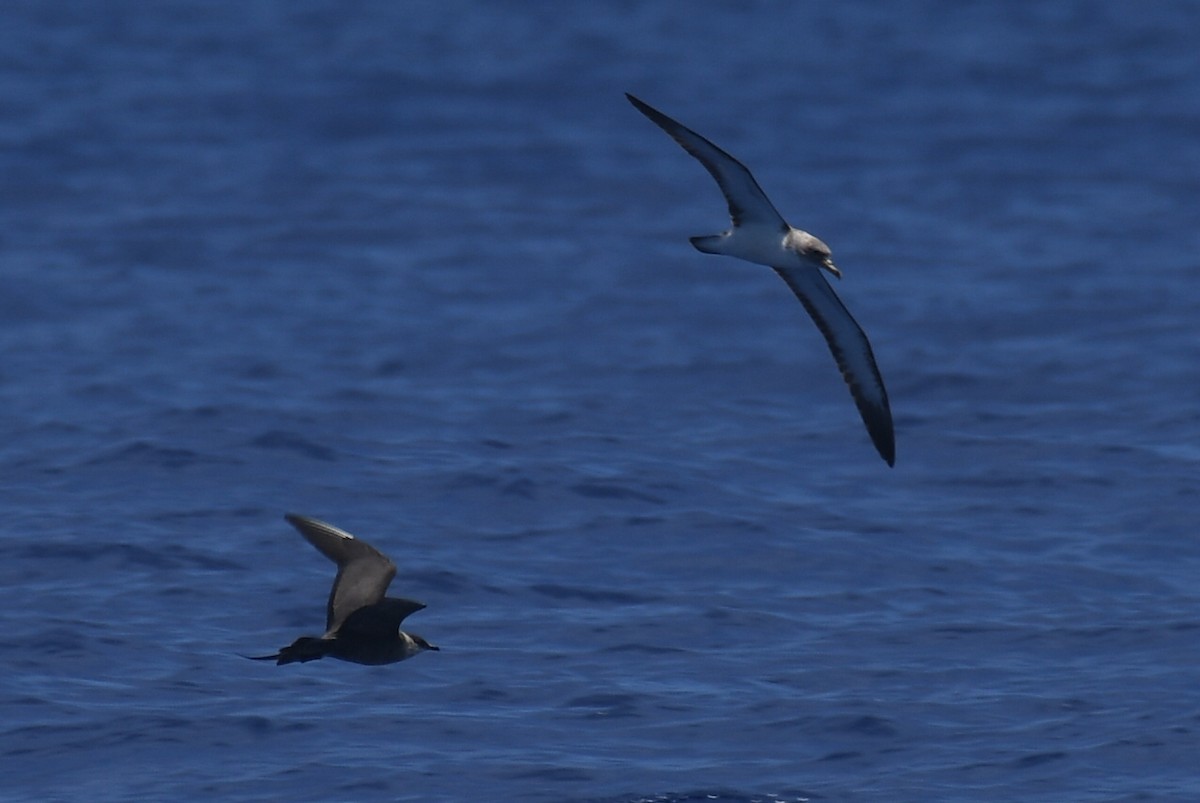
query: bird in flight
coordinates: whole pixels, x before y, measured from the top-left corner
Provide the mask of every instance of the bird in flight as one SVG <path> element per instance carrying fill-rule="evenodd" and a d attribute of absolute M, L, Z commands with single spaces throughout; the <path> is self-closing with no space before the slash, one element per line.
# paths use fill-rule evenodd
<path fill-rule="evenodd" d="M 789 225 L 771 203 L 746 166 L 702 136 L 626 92 L 626 96 L 636 108 L 670 135 L 682 148 L 698 160 L 714 178 L 726 199 L 733 226 L 722 234 L 691 237 L 690 242 L 702 253 L 728 255 L 773 268 L 799 299 L 821 331 L 846 382 L 871 439 L 881 457 L 892 467 L 895 460 L 894 430 L 887 393 L 868 338 L 821 273 L 822 269 L 841 279 L 841 272 L 832 261 L 830 247 L 812 234 Z"/>
<path fill-rule="evenodd" d="M 378 665 L 398 662 L 424 651 L 440 649 L 419 636 L 398 630 L 405 617 L 426 607 L 423 603 L 407 599 L 386 597 L 385 593 L 396 572 L 396 565 L 376 548 L 344 531 L 319 520 L 288 513 L 285 518 L 321 553 L 338 565 L 338 571 L 328 600 L 326 631 L 321 637 L 304 636 L 272 655 L 250 656 L 253 660 L 275 660 L 278 665 L 316 660 L 327 656 L 359 664 Z"/>

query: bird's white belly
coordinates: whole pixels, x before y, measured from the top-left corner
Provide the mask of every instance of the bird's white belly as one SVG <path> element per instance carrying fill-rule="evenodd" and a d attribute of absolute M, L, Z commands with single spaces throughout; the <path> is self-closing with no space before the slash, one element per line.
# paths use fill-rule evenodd
<path fill-rule="evenodd" d="M 785 247 L 786 233 L 774 228 L 765 228 L 751 229 L 744 227 L 735 229 L 723 240 L 721 253 L 755 263 L 770 266 L 784 266 L 794 264 L 795 256 Z"/>

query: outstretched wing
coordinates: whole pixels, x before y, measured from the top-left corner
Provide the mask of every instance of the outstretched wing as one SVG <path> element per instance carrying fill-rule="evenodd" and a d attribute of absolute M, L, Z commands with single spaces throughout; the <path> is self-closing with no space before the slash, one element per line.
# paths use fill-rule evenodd
<path fill-rule="evenodd" d="M 404 619 L 409 615 L 425 608 L 424 604 L 412 600 L 400 598 L 385 598 L 378 603 L 355 610 L 344 620 L 338 631 L 339 637 L 351 636 L 368 638 L 383 637 L 394 637 Z"/>
<path fill-rule="evenodd" d="M 747 168 L 735 158 L 702 136 L 662 113 L 627 92 L 626 97 L 638 110 L 663 129 L 692 156 L 699 160 L 717 182 L 727 202 L 734 227 L 747 223 L 776 226 L 786 231 L 787 224 L 767 197 Z"/>
<path fill-rule="evenodd" d="M 867 337 L 817 268 L 812 265 L 798 263 L 795 267 L 778 267 L 774 268 L 801 301 L 823 335 L 844 378 L 876 449 L 889 466 L 893 466 L 895 459 L 894 431 L 888 396 Z"/>
<path fill-rule="evenodd" d="M 396 567 L 384 554 L 367 543 L 338 528 L 318 520 L 288 513 L 285 518 L 320 552 L 338 565 L 339 569 L 331 591 L 327 607 L 327 632 L 335 632 L 349 616 L 358 609 L 373 605 L 383 600 L 388 586 L 396 573 Z"/>

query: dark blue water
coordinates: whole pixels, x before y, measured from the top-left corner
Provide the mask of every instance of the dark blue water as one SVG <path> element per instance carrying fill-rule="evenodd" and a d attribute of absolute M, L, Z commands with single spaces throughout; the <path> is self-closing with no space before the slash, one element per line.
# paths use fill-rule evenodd
<path fill-rule="evenodd" d="M 1188 800 L 1200 799 L 1200 213 L 1200 14 L 1193 3 L 793 3 L 589 4 L 328 2 L 76 3 L 8 2 L 0 30 L 0 458 L 3 616 L 0 798 L 7 800 L 527 800 L 531 801 Z M 871 337 L 897 416 L 897 468 L 878 459 L 815 326 L 771 270 L 694 252 L 685 237 L 724 229 L 725 204 L 704 170 L 624 101 L 632 91 L 740 156 L 790 221 L 826 239 L 846 276 L 836 288 Z M 325 518 L 379 545 L 401 565 L 393 591 L 429 604 L 406 623 L 443 650 L 378 669 L 331 661 L 281 667 L 242 660 L 319 631 L 332 568 L 281 520 L 287 510 Z"/>

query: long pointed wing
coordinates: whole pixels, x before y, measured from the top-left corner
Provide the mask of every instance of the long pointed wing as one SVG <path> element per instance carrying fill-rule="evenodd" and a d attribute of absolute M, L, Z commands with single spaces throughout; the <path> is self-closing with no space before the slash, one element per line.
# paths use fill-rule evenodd
<path fill-rule="evenodd" d="M 740 226 L 744 223 L 771 225 L 786 229 L 787 224 L 769 200 L 747 168 L 732 156 L 705 138 L 662 113 L 627 92 L 626 97 L 638 110 L 663 129 L 692 156 L 699 160 L 717 182 L 726 199 L 734 226 Z"/>
<path fill-rule="evenodd" d="M 798 264 L 794 267 L 774 268 L 803 304 L 824 336 L 849 389 L 876 449 L 889 466 L 894 466 L 895 454 L 893 422 L 886 390 L 867 337 L 817 268 L 810 265 Z"/>
<path fill-rule="evenodd" d="M 361 608 L 350 614 L 340 626 L 338 631 L 339 637 L 360 636 L 370 638 L 378 637 L 385 638 L 394 636 L 405 618 L 409 615 L 425 608 L 425 604 L 404 598 L 386 598 L 375 604 Z"/>
<path fill-rule="evenodd" d="M 385 555 L 367 543 L 338 528 L 318 520 L 288 513 L 285 518 L 320 552 L 339 566 L 338 574 L 333 584 L 327 606 L 327 632 L 334 632 L 355 610 L 381 602 L 397 568 Z"/>

